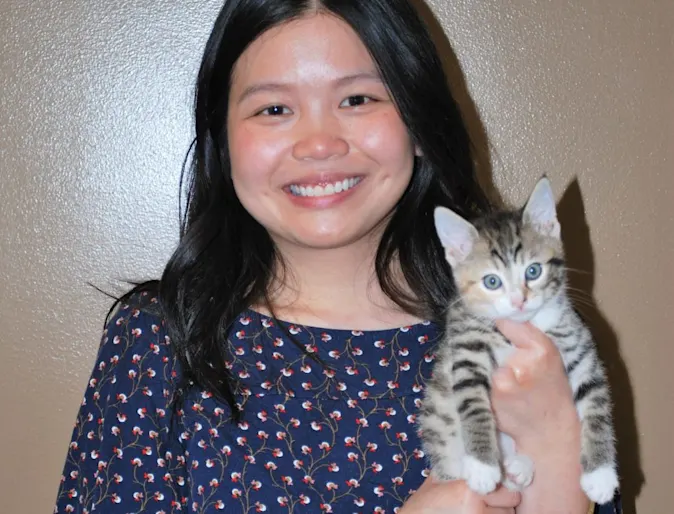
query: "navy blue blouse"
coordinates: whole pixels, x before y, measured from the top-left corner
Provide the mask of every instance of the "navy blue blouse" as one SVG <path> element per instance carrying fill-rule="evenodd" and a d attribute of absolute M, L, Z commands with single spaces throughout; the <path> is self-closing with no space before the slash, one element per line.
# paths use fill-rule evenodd
<path fill-rule="evenodd" d="M 56 513 L 171 513 L 180 512 L 213 513 L 221 511 L 234 514 L 258 512 L 301 513 L 393 513 L 422 482 L 429 472 L 414 426 L 424 382 L 430 374 L 436 329 L 429 323 L 382 331 L 330 330 L 292 325 L 285 327 L 304 348 L 298 348 L 271 319 L 251 311 L 241 314 L 227 342 L 228 366 L 239 382 L 237 395 L 245 413 L 239 425 L 232 424 L 229 407 L 204 390 L 190 393 L 183 408 L 174 417 L 169 403 L 180 372 L 161 318 L 151 312 L 157 299 L 138 294 L 112 317 L 104 332 L 98 355 L 74 428 L 55 508 Z M 613 514 L 613 508 L 608 506 L 596 513 Z M 319 357 L 327 366 L 321 365 L 312 355 Z"/>

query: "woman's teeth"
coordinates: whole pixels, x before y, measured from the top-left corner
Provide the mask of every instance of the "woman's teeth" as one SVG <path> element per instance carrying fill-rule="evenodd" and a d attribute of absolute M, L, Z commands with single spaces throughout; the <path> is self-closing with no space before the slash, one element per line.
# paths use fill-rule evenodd
<path fill-rule="evenodd" d="M 318 197 L 327 196 L 346 191 L 352 188 L 362 180 L 361 178 L 352 178 L 350 179 L 346 179 L 325 185 L 308 186 L 292 185 L 289 188 L 291 193 L 296 196 L 309 197 Z"/>

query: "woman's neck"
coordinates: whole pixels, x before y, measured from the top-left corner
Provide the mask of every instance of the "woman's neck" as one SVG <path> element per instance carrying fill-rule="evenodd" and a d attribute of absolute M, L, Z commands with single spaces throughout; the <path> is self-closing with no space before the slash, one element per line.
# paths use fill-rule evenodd
<path fill-rule="evenodd" d="M 374 263 L 377 247 L 376 242 L 362 241 L 340 248 L 318 249 L 280 243 L 277 247 L 282 257 L 285 268 L 279 266 L 278 276 L 270 294 L 271 306 L 277 318 L 307 326 L 371 330 L 397 327 L 417 323 L 419 319 L 405 312 L 384 293 L 376 276 Z M 271 314 L 264 305 L 255 305 L 256 310 Z M 394 272 L 404 286 L 402 274 L 395 265 Z"/>

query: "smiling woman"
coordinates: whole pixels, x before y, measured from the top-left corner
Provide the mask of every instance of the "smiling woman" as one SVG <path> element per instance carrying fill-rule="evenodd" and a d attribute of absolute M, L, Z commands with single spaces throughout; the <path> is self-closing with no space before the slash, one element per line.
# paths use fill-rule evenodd
<path fill-rule="evenodd" d="M 534 513 L 585 513 L 589 503 L 578 487 L 578 463 L 568 460 L 568 444 L 547 453 L 535 484 L 521 494 L 501 489 L 481 497 L 459 482 L 433 483 L 417 432 L 416 419 L 446 307 L 455 298 L 454 283 L 431 219 L 436 206 L 443 205 L 468 218 L 489 208 L 475 177 L 467 133 L 427 30 L 408 0 L 230 0 L 225 3 L 206 46 L 196 89 L 194 158 L 184 177 L 189 188 L 179 244 L 159 280 L 138 285 L 114 305 L 72 437 L 55 512 L 295 512 L 379 512 L 479 514 Z M 534 443 L 545 448 L 549 426 L 541 422 Z M 560 428 L 573 432 L 575 416 L 558 417 Z"/>
<path fill-rule="evenodd" d="M 317 13 L 272 29 L 252 43 L 241 56 L 234 69 L 228 118 L 228 135 L 233 181 L 237 196 L 250 215 L 268 230 L 276 247 L 294 269 L 293 261 L 307 260 L 304 254 L 317 247 L 363 247 L 354 252 L 364 255 L 374 254 L 389 215 L 409 185 L 414 162 L 414 146 L 407 130 L 368 50 L 350 26 L 338 17 Z"/>

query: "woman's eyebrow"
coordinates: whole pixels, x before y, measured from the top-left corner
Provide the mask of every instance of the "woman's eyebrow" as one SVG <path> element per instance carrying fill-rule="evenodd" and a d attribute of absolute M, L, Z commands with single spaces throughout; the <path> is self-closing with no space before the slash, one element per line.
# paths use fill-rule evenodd
<path fill-rule="evenodd" d="M 288 92 L 292 87 L 290 83 L 270 82 L 262 82 L 260 83 L 252 84 L 245 88 L 239 96 L 237 103 L 241 103 L 247 98 L 255 94 L 262 92 Z M 381 76 L 377 72 L 371 71 L 365 71 L 344 76 L 337 79 L 334 82 L 336 86 L 341 87 L 360 80 L 368 80 L 382 82 Z"/>

